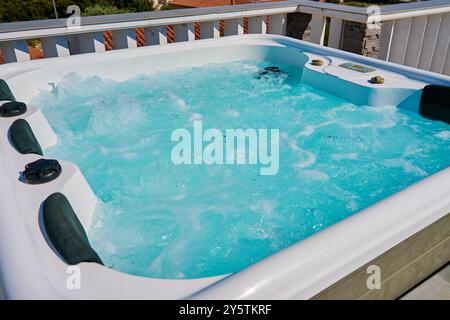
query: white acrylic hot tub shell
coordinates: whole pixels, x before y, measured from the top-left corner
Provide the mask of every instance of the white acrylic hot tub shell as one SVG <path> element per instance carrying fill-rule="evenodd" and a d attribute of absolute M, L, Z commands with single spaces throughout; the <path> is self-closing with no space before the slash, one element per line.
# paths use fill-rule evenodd
<path fill-rule="evenodd" d="M 45 238 L 45 231 L 39 223 L 39 208 L 47 196 L 58 191 L 67 196 L 84 227 L 88 230 L 97 199 L 75 164 L 62 161 L 63 175 L 57 179 L 41 186 L 29 186 L 17 180 L 25 164 L 40 157 L 35 155 L 19 155 L 5 139 L 0 139 L 0 285 L 6 298 L 71 299 L 146 299 L 168 299 L 193 298 L 231 299 L 309 298 L 359 267 L 450 212 L 450 167 L 441 171 L 358 213 L 235 274 L 188 280 L 152 279 L 128 275 L 91 263 L 81 263 L 81 290 L 69 290 L 66 286 L 67 266 L 50 247 Z M 41 90 L 49 90 L 49 83 L 56 83 L 68 72 L 77 72 L 83 76 L 98 75 L 107 78 L 122 80 L 141 73 L 159 71 L 169 68 L 245 59 L 261 59 L 301 66 L 307 64 L 302 73 L 303 81 L 316 85 L 356 103 L 373 105 L 394 104 L 415 110 L 420 98 L 420 89 L 427 83 L 450 85 L 450 78 L 372 59 L 279 36 L 251 35 L 107 52 L 4 65 L 0 67 L 0 77 L 6 80 L 18 100 L 27 102 Z M 56 143 L 56 137 L 39 109 L 32 106 L 23 116 L 30 124 L 43 149 Z M 379 87 L 367 82 L 367 75 L 344 71 L 335 65 L 347 61 L 353 61 L 378 68 L 376 74 L 385 77 L 386 83 Z M 0 133 L 4 138 L 13 119 L 0 118 Z M 326 61 L 323 67 L 310 66 L 307 61 L 318 57 Z M 333 85 L 323 88 L 323 78 Z"/>

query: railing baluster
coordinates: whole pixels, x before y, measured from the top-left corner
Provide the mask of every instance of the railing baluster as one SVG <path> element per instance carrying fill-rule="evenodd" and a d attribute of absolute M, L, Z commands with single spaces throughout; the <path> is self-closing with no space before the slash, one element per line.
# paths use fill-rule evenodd
<path fill-rule="evenodd" d="M 55 57 L 61 57 L 70 56 L 69 42 L 66 38 L 62 37 L 49 37 L 41 39 L 43 51 L 46 58 Z"/>
<path fill-rule="evenodd" d="M 328 46 L 333 48 L 340 49 L 341 43 L 343 24 L 343 20 L 341 19 L 335 18 L 331 18 L 329 35 L 328 42 Z"/>
<path fill-rule="evenodd" d="M 285 35 L 286 31 L 286 23 L 287 15 L 285 14 L 279 14 L 275 15 L 271 15 L 269 18 L 269 34 L 284 35 Z"/>
<path fill-rule="evenodd" d="M 158 45 L 167 44 L 167 27 L 165 26 L 158 26 L 154 27 L 146 28 L 144 29 L 145 39 L 145 44 L 148 45 Z"/>
<path fill-rule="evenodd" d="M 250 17 L 248 20 L 248 33 L 251 34 L 266 34 L 266 16 L 258 16 L 256 17 Z"/>
<path fill-rule="evenodd" d="M 427 25 L 425 30 L 424 39 L 421 52 L 419 59 L 418 68 L 426 70 L 430 70 L 431 66 L 431 61 L 435 49 L 437 37 L 441 20 L 441 15 L 432 15 L 428 17 Z"/>
<path fill-rule="evenodd" d="M 240 35 L 244 34 L 244 22 L 243 18 L 235 18 L 237 19 L 232 19 L 224 20 L 224 36 Z"/>
<path fill-rule="evenodd" d="M 81 53 L 79 43 L 79 37 L 76 35 L 70 35 L 66 37 L 68 44 L 70 55 L 74 55 L 79 54 Z"/>
<path fill-rule="evenodd" d="M 326 20 L 325 16 L 314 14 L 316 15 L 312 15 L 311 23 L 311 27 L 310 42 L 317 43 L 315 44 L 323 45 L 325 32 Z"/>
<path fill-rule="evenodd" d="M 194 23 L 190 23 L 186 24 L 180 24 L 174 25 L 174 38 L 175 42 L 192 41 L 196 40 L 195 39 L 195 28 Z"/>
<path fill-rule="evenodd" d="M 427 22 L 427 17 L 425 16 L 418 17 L 412 18 L 411 25 L 408 42 L 406 48 L 406 52 L 404 62 L 405 65 L 410 66 L 416 68 L 418 64 L 419 57 L 423 42 L 424 38 L 424 34 Z"/>
<path fill-rule="evenodd" d="M 208 21 L 206 22 L 202 22 L 200 25 L 201 35 L 201 39 L 215 38 L 219 38 L 220 36 L 219 21 Z"/>
<path fill-rule="evenodd" d="M 18 41 L 13 41 L 2 43 L 0 43 L 0 47 L 2 50 L 3 56 L 5 63 L 18 62 L 28 61 L 31 60 L 30 56 L 28 52 L 28 47 L 25 40 L 20 40 Z"/>
<path fill-rule="evenodd" d="M 410 32 L 411 22 L 411 18 L 401 19 L 395 21 L 394 26 L 391 45 L 394 44 L 391 48 L 388 61 L 396 63 L 403 64 L 405 57 L 406 49 L 409 36 Z"/>
<path fill-rule="evenodd" d="M 100 52 L 105 51 L 104 39 L 103 34 L 102 32 L 95 32 L 97 33 L 92 33 L 80 34 L 77 36 L 78 40 L 79 52 L 81 53 Z"/>
<path fill-rule="evenodd" d="M 113 31 L 113 35 L 114 49 L 118 49 L 133 48 L 137 47 L 136 33 L 134 29 L 123 29 L 119 30 L 115 30 Z"/>
<path fill-rule="evenodd" d="M 448 14 L 442 15 L 441 22 L 436 41 L 436 45 L 432 59 L 431 67 L 431 71 L 439 73 L 442 72 L 446 55 L 447 53 L 447 49 L 449 45 L 450 29 L 450 13 L 446 13 Z"/>
<path fill-rule="evenodd" d="M 385 21 L 382 23 L 382 27 L 380 37 L 380 44 L 379 59 L 387 61 L 389 57 L 391 47 L 393 30 L 394 26 L 394 21 Z"/>

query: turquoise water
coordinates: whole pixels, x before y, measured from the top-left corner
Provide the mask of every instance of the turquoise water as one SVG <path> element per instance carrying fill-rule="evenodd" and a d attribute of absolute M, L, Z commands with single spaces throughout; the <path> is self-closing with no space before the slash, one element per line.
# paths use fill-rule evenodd
<path fill-rule="evenodd" d="M 257 76 L 267 63 L 245 62 L 210 65 L 139 76 L 124 82 L 81 77 L 75 74 L 66 76 L 58 86 L 58 92 L 40 94 L 33 102 L 41 107 L 59 137 L 59 145 L 45 151 L 46 156 L 73 161 L 79 166 L 100 201 L 89 235 L 92 244 L 107 266 L 130 274 L 163 278 L 195 278 L 235 272 L 343 219 L 450 164 L 450 125 L 425 119 L 416 114 L 400 110 L 392 106 L 378 107 L 358 106 L 299 82 L 295 69 L 280 66 L 286 73 Z M 260 176 L 258 165 L 174 165 L 171 160 L 171 132 L 178 128 L 191 128 L 194 120 L 202 120 L 204 128 L 274 128 L 280 130 L 279 172 L 273 176 Z"/>

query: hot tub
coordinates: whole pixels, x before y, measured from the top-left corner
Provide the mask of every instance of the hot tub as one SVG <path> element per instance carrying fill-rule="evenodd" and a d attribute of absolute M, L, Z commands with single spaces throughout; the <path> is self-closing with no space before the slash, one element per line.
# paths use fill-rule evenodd
<path fill-rule="evenodd" d="M 280 36 L 248 35 L 50 59 L 0 66 L 0 75 L 16 100 L 27 103 L 27 112 L 0 120 L 1 143 L 0 172 L 0 281 L 5 297 L 15 299 L 209 299 L 250 299 L 395 297 L 448 261 L 450 196 L 450 126 L 437 117 L 426 118 L 418 115 L 424 87 L 431 85 L 433 90 L 450 86 L 449 77 L 396 65 Z M 230 169 L 225 166 L 206 165 L 205 171 L 198 166 L 178 166 L 170 161 L 170 131 L 184 125 L 190 128 L 200 121 L 218 129 L 235 126 L 280 129 L 280 161 L 272 176 L 253 175 L 261 168 L 242 166 Z M 58 237 L 66 223 L 59 220 L 50 228 L 44 212 L 52 206 L 43 202 L 54 194 L 63 194 L 93 247 L 89 252 L 92 259 L 83 259 L 73 268 L 61 248 Z M 57 158 L 62 170 L 54 180 L 40 184 L 26 183 L 23 172 L 26 165 L 42 158 Z M 10 127 L 19 119 L 26 120 L 42 152 L 20 152 Z M 370 290 L 366 285 L 367 267 L 372 265 L 381 267 L 381 289 Z M 141 142 L 145 160 L 127 147 L 138 148 Z M 382 158 L 379 154 L 388 151 L 394 154 L 399 151 L 401 156 Z M 383 78 L 382 84 L 370 80 L 375 76 Z M 415 137 L 419 140 L 417 146 L 409 143 Z M 167 147 L 153 140 L 160 137 Z M 411 273 L 419 264 L 422 272 Z"/>

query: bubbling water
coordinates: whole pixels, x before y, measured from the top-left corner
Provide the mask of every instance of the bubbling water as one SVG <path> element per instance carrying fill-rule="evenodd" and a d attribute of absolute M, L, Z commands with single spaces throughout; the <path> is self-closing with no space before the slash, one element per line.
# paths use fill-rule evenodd
<path fill-rule="evenodd" d="M 358 106 L 300 82 L 297 69 L 279 64 L 280 73 L 259 74 L 269 64 L 256 61 L 244 61 L 175 70 L 140 76 L 121 82 L 94 77 L 83 78 L 76 74 L 67 75 L 58 86 L 58 95 L 43 92 L 33 101 L 42 108 L 59 137 L 58 145 L 45 151 L 46 156 L 76 162 L 100 201 L 89 234 L 91 243 L 107 266 L 130 274 L 161 278 L 195 278 L 235 272 L 329 226 L 427 176 L 450 165 L 450 143 L 449 126 L 391 106 L 380 107 Z M 260 176 L 258 165 L 174 165 L 171 160 L 171 133 L 178 128 L 192 129 L 193 123 L 200 120 L 205 128 L 280 129 L 279 172 L 273 176 Z"/>

